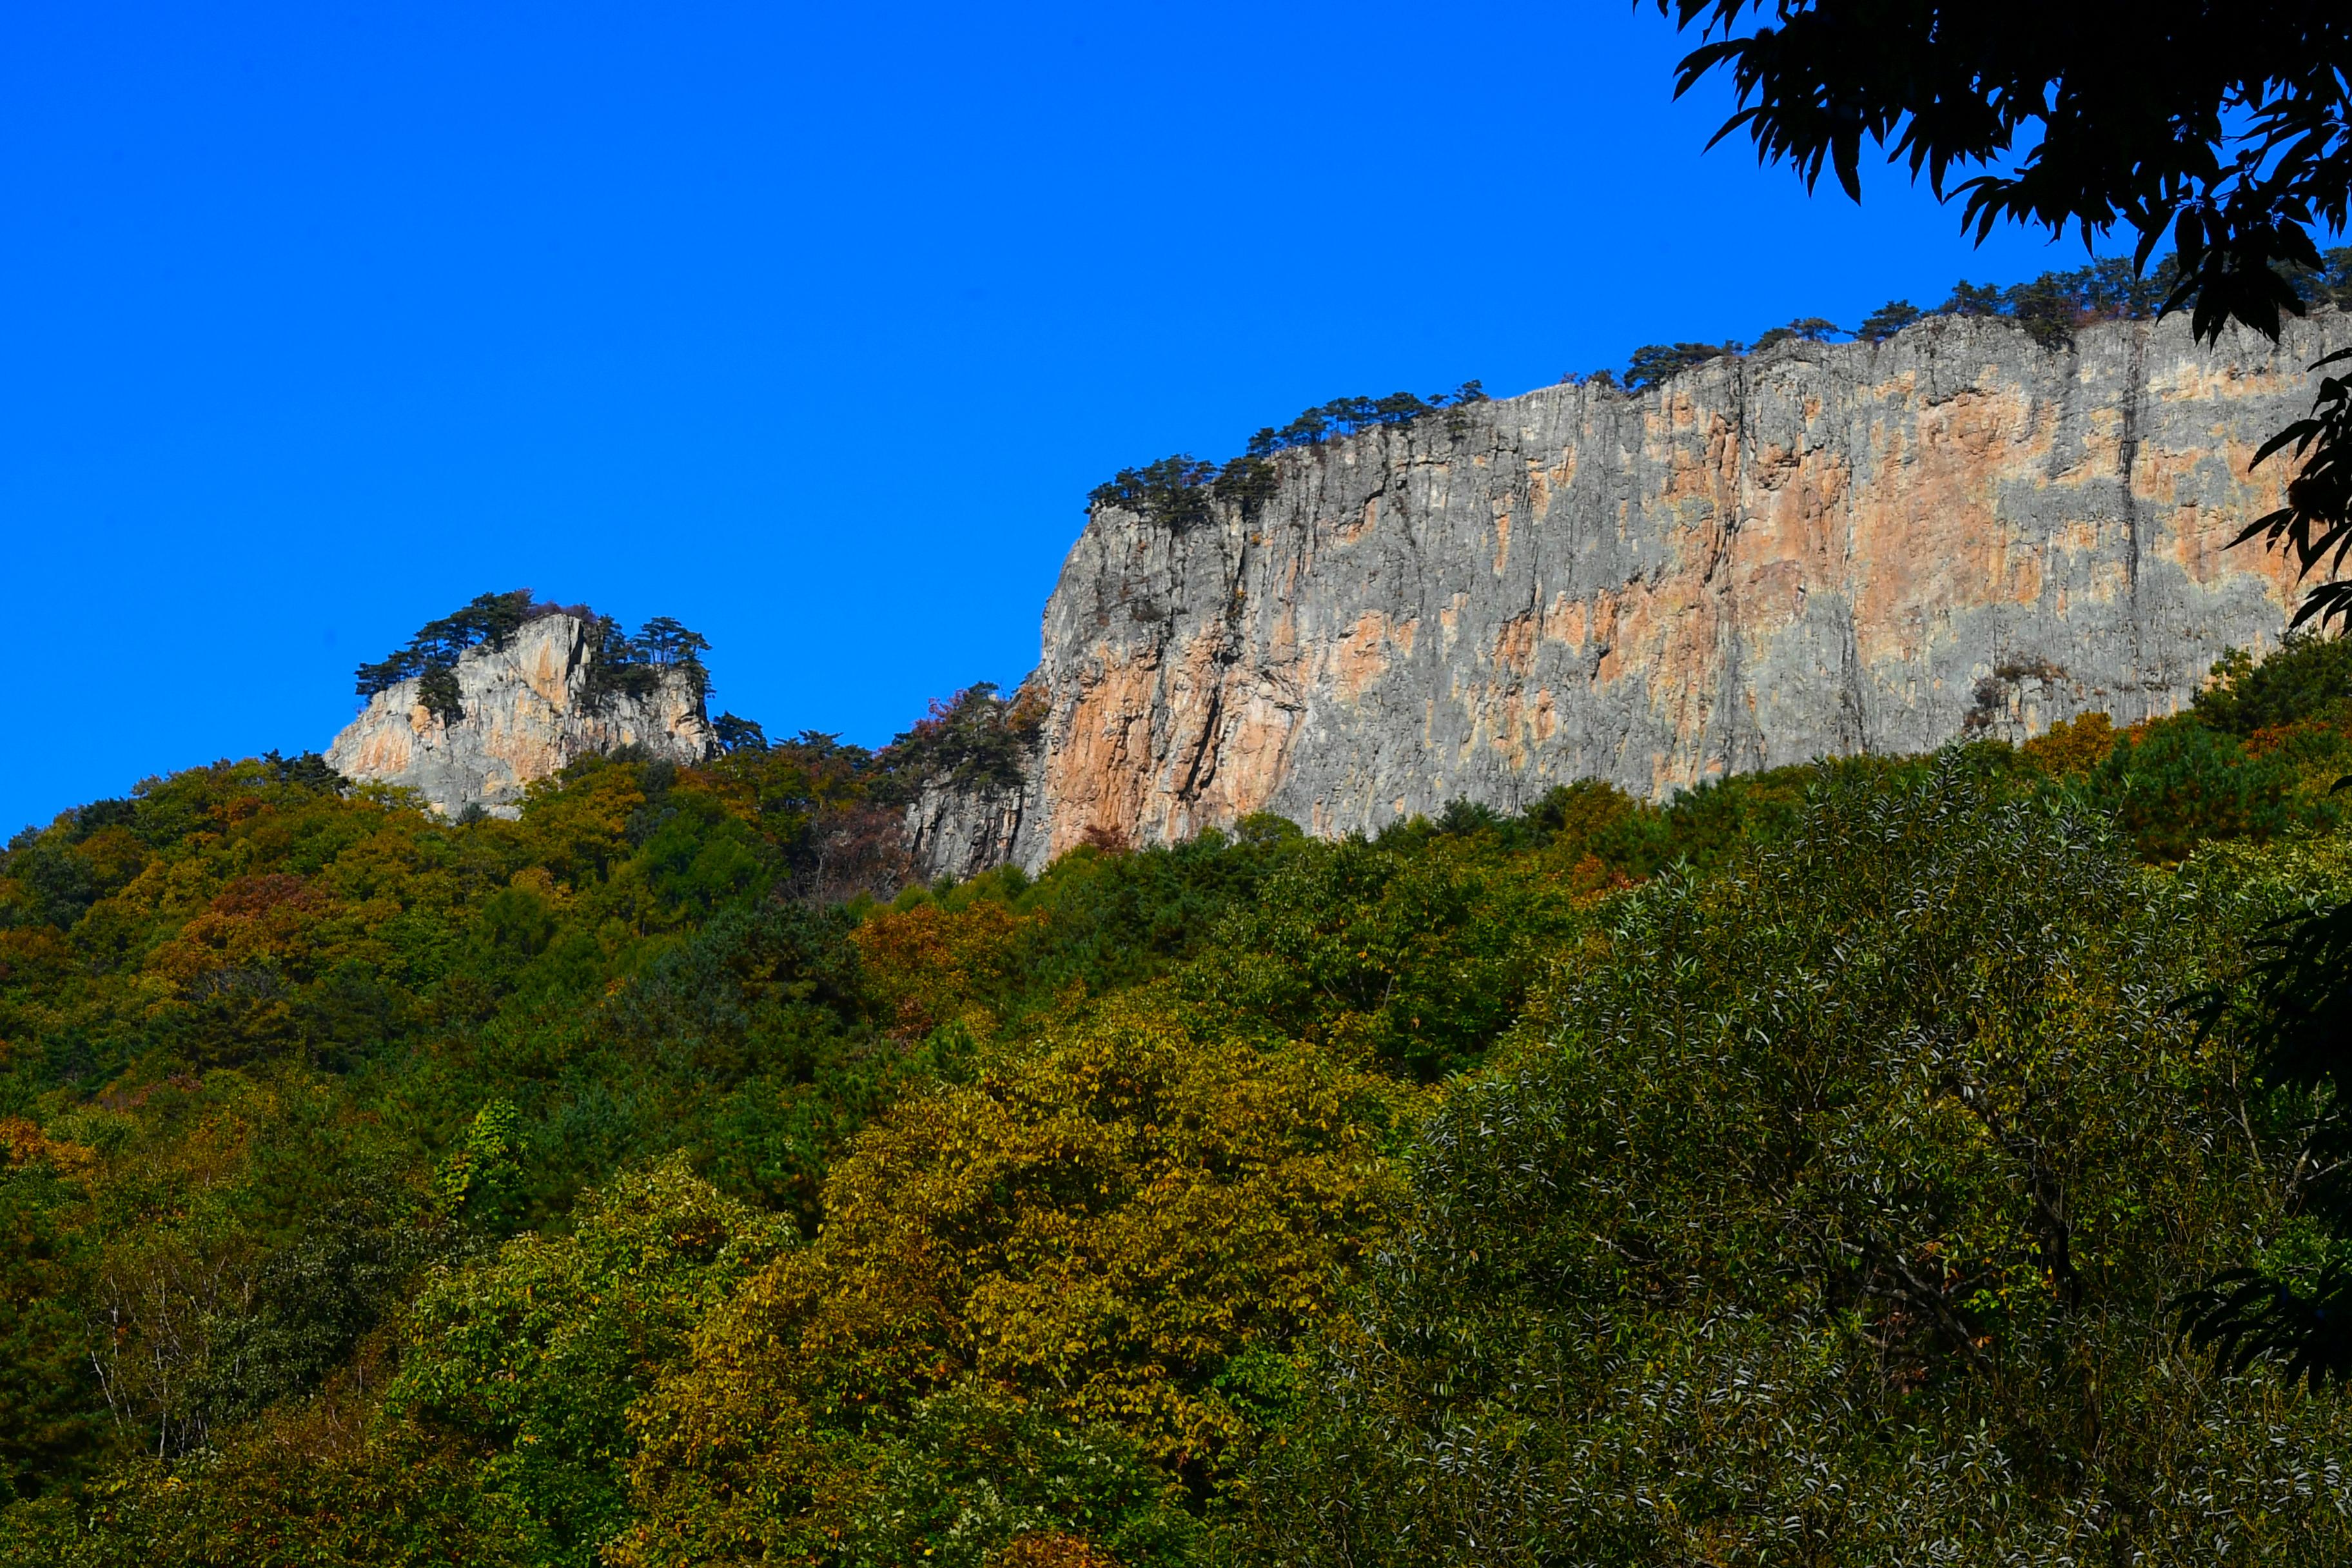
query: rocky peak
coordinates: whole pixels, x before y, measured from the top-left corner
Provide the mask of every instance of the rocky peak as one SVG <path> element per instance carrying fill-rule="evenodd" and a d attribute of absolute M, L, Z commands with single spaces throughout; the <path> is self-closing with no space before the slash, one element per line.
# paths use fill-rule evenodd
<path fill-rule="evenodd" d="M 397 680 L 373 695 L 359 716 L 337 736 L 326 757 L 346 777 L 414 788 L 436 809 L 452 816 L 476 805 L 496 815 L 515 816 L 526 787 L 583 757 L 635 746 L 650 755 L 682 763 L 699 762 L 710 752 L 714 738 L 705 716 L 702 684 L 691 668 L 673 667 L 646 671 L 632 689 L 612 689 L 590 679 L 606 636 L 606 625 L 580 612 L 559 610 L 537 615 L 500 640 L 467 647 L 450 665 L 457 700 L 457 717 L 446 718 L 427 702 L 427 674 Z"/>

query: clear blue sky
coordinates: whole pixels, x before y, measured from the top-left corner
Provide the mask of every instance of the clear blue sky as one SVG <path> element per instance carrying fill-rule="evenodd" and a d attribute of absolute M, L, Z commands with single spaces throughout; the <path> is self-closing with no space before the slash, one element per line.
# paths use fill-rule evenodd
<path fill-rule="evenodd" d="M 355 709 L 350 670 L 477 592 L 523 585 L 627 617 L 670 613 L 710 637 L 719 703 L 785 732 L 814 727 L 877 744 L 958 685 L 1018 679 L 1035 661 L 1039 613 L 1096 481 L 1176 449 L 1218 458 L 1310 402 L 1481 380 L 1499 395 L 1623 360 L 1643 342 L 1753 336 L 1801 313 L 1851 322 L 1893 295 L 1932 305 L 1958 276 L 2007 282 L 2083 255 L 2013 231 L 1976 250 L 1947 211 L 1885 171 L 1858 208 L 1728 144 L 1703 154 L 1723 97 L 1669 100 L 1678 40 L 1653 11 L 1612 0 L 1433 5 L 1033 6 L 348 3 L 154 6 L 14 0 L 0 15 L 0 513 L 13 664 L 0 689 L 0 834 L 160 772 L 227 756 L 322 747 Z"/>

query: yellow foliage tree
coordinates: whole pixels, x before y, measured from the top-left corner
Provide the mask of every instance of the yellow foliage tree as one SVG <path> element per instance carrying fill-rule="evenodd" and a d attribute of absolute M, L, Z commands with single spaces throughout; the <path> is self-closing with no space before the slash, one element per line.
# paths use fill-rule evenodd
<path fill-rule="evenodd" d="M 2026 741 L 2021 749 L 2025 761 L 2041 771 L 2051 774 L 2086 773 L 2106 761 L 2114 750 L 2117 736 L 2108 714 L 2094 710 L 2053 725 L 2046 734 Z"/>
<path fill-rule="evenodd" d="M 720 1560 L 798 1560 L 824 1553 L 870 1497 L 874 1456 L 922 1399 L 961 1386 L 1007 1394 L 1078 1429 L 1115 1432 L 1163 1472 L 1208 1488 L 1251 1421 L 1219 1382 L 1240 1356 L 1277 1357 L 1320 1311 L 1358 1252 L 1376 1237 L 1396 1185 L 1381 1145 L 1410 1108 L 1411 1090 L 1355 1071 L 1312 1047 L 1265 1047 L 1187 1029 L 1157 988 L 1113 1004 L 1025 1058 L 1001 1057 L 971 1083 L 914 1097 L 859 1139 L 826 1184 L 824 1225 L 814 1245 L 780 1258 L 704 1328 L 689 1370 L 667 1383 L 637 1412 L 639 1523 L 611 1552 L 629 1568 Z"/>

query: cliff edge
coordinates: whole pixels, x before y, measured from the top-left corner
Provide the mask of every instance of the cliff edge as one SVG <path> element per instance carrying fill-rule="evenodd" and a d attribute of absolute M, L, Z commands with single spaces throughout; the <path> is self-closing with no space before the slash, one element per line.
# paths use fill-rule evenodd
<path fill-rule="evenodd" d="M 476 646 L 458 656 L 453 668 L 464 716 L 448 723 L 426 707 L 420 679 L 404 679 L 375 694 L 325 753 L 330 765 L 351 778 L 415 788 L 435 809 L 453 816 L 474 805 L 500 816 L 517 816 L 525 788 L 585 755 L 633 746 L 681 764 L 702 761 L 713 744 L 700 688 L 684 669 L 663 670 L 642 697 L 626 692 L 592 693 L 587 677 L 596 647 L 594 626 L 578 615 L 558 611 L 527 621 L 501 647 Z"/>
<path fill-rule="evenodd" d="M 1881 343 L 1797 344 L 1712 363 L 1640 393 L 1567 384 L 1278 454 L 1270 492 L 1248 505 L 1220 499 L 1176 527 L 1112 504 L 1094 509 L 1045 609 L 1036 690 L 1046 712 L 1018 797 L 925 804 L 909 828 L 939 849 L 923 868 L 967 874 L 992 855 L 1034 868 L 1085 840 L 1162 844 L 1265 810 L 1325 834 L 1370 830 L 1460 797 L 1511 810 L 1562 782 L 1594 776 L 1652 798 L 1724 774 L 1830 755 L 1926 751 L 1965 732 L 2020 738 L 2088 710 L 2126 723 L 2179 710 L 2225 647 L 2266 649 L 2281 636 L 2295 587 L 2279 555 L 2229 542 L 2276 500 L 2292 468 L 2284 459 L 2247 473 L 2260 442 L 2308 407 L 2310 361 L 2352 342 L 2352 316 L 2328 310 L 2290 326 L 2280 346 L 2243 336 L 2204 349 L 2180 321 L 2094 325 L 2059 351 L 1998 320 L 1934 317 Z"/>

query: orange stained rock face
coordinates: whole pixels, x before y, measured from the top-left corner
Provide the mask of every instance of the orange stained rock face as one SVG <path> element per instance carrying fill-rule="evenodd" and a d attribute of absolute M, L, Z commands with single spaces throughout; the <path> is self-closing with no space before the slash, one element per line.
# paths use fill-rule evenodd
<path fill-rule="evenodd" d="M 1531 515 L 1541 518 L 1549 512 L 1554 491 L 1566 492 L 1573 482 L 1578 468 L 1578 458 L 1574 447 L 1562 447 L 1558 454 L 1557 459 L 1548 466 L 1540 465 L 1536 458 L 1528 458 L 1527 485 Z"/>
<path fill-rule="evenodd" d="M 1588 607 L 1583 602 L 1570 599 L 1565 592 L 1555 595 L 1544 621 L 1543 636 L 1573 650 L 1580 650 L 1585 646 L 1589 621 Z"/>
<path fill-rule="evenodd" d="M 1151 755 L 1150 716 L 1158 693 L 1158 658 L 1133 660 L 1105 647 L 1098 665 L 1082 679 L 1075 702 L 1055 721 L 1045 788 L 1054 805 L 1055 855 L 1084 843 L 1088 830 L 1134 828 L 1142 824 L 1149 775 L 1145 766 Z"/>
<path fill-rule="evenodd" d="M 561 712 L 572 705 L 568 681 L 568 663 L 555 641 L 548 638 L 529 646 L 526 658 L 521 661 L 521 675 L 529 689 L 542 700 Z"/>
<path fill-rule="evenodd" d="M 351 756 L 350 764 L 343 771 L 355 776 L 378 776 L 401 773 L 406 769 L 414 752 L 415 723 L 413 718 L 407 725 L 373 728 L 362 736 Z"/>
<path fill-rule="evenodd" d="M 1388 668 L 1391 643 L 1410 654 L 1412 622 L 1393 632 L 1381 612 L 1367 610 L 1348 628 L 1332 647 L 1328 676 L 1332 687 L 1342 698 L 1353 700 Z"/>
<path fill-rule="evenodd" d="M 1351 518 L 1344 520 L 1334 526 L 1333 536 L 1338 543 L 1351 543 L 1377 526 L 1380 517 L 1380 498 L 1375 496 L 1366 500 L 1358 512 Z"/>
<path fill-rule="evenodd" d="M 1538 618 L 1533 612 L 1516 615 L 1503 623 L 1495 639 L 1490 662 L 1500 669 L 1515 675 L 1524 676 L 1529 671 L 1538 637 Z"/>
<path fill-rule="evenodd" d="M 1172 534 L 1121 514 L 1098 514 L 1048 609 L 1040 682 L 1051 700 L 1031 858 L 1102 826 L 1145 845 L 1273 809 L 1324 833 L 1365 828 L 1463 796 L 1508 807 L 1552 783 L 1593 775 L 1654 796 L 1727 772 L 1849 750 L 1926 750 L 1958 732 L 1998 669 L 2053 671 L 2009 681 L 1986 711 L 2014 738 L 2093 708 L 2127 723 L 2179 706 L 2221 646 L 2274 640 L 2296 593 L 2290 563 L 2228 542 L 2275 502 L 2287 468 L 2246 471 L 2259 442 L 2309 402 L 2303 363 L 2352 342 L 2352 316 L 2293 324 L 2282 348 L 2200 349 L 2178 324 L 2096 326 L 2057 353 L 2001 324 L 1936 319 L 1880 345 L 1823 345 L 1706 365 L 1638 396 L 1570 385 L 1276 458 L 1277 491 L 1252 512 Z M 1111 560 L 1122 584 L 1166 612 L 1142 622 L 1112 612 Z"/>

